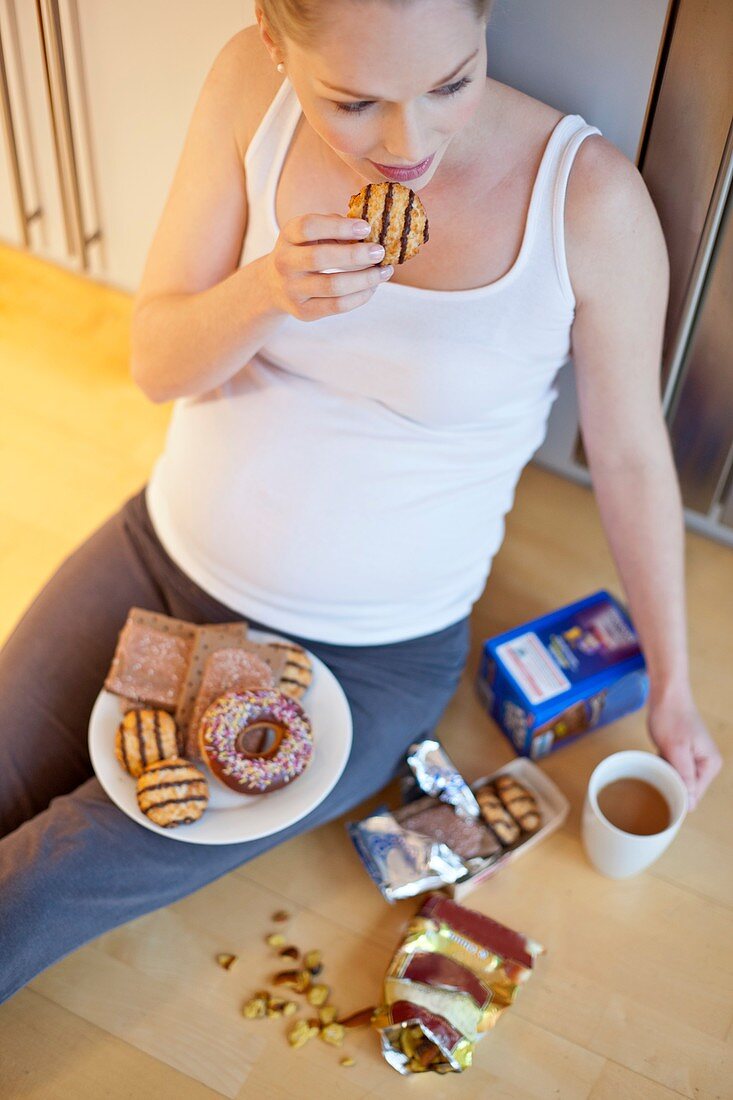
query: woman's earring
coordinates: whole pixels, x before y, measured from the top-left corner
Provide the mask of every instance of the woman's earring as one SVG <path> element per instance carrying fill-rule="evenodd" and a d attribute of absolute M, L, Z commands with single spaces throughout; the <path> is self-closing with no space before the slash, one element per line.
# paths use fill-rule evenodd
<path fill-rule="evenodd" d="M 283 74 L 284 74 L 285 70 L 285 65 L 281 62 L 276 65 L 278 73 Z"/>

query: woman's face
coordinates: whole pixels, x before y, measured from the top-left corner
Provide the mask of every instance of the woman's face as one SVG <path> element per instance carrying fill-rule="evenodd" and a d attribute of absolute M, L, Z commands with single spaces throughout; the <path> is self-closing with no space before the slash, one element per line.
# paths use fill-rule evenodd
<path fill-rule="evenodd" d="M 320 32 L 317 47 L 306 50 L 291 41 L 286 42 L 285 70 L 293 85 L 309 124 L 351 169 L 370 183 L 396 178 L 415 189 L 423 189 L 435 175 L 453 138 L 464 130 L 481 103 L 485 91 L 486 71 L 485 21 L 478 21 L 470 4 L 456 0 L 417 0 L 411 4 L 393 5 L 377 0 L 367 3 L 328 0 L 328 20 Z M 410 179 L 381 172 L 377 165 L 393 168 L 416 166 L 432 155 L 433 161 L 418 175 Z"/>

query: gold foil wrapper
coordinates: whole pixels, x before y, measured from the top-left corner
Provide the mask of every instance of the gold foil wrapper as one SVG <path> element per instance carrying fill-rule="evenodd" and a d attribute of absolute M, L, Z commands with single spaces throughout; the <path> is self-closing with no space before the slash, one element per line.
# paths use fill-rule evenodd
<path fill-rule="evenodd" d="M 531 976 L 535 958 L 545 950 L 541 945 L 483 915 L 457 904 L 440 894 L 431 895 L 411 921 L 385 975 L 384 1002 L 375 1012 L 371 1023 L 379 1030 L 384 1058 L 400 1072 L 460 1072 L 471 1064 L 474 1043 L 495 1025 L 500 1015 L 513 1003 L 520 988 Z"/>

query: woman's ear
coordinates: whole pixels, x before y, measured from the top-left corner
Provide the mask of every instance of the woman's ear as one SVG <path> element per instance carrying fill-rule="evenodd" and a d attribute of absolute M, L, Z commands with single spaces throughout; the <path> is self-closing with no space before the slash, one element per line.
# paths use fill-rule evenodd
<path fill-rule="evenodd" d="M 255 4 L 255 15 L 263 43 L 270 54 L 274 62 L 277 60 L 275 56 L 276 45 L 270 33 L 264 12 L 260 5 Z"/>

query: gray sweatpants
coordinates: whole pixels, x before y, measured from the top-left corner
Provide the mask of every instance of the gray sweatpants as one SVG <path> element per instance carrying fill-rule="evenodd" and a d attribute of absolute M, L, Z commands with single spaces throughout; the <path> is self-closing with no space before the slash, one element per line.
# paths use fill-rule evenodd
<path fill-rule="evenodd" d="M 353 716 L 353 747 L 344 773 L 326 799 L 303 819 L 271 836 L 234 845 L 193 845 L 170 839 L 133 822 L 109 800 L 93 773 L 87 747 L 88 719 L 112 658 L 118 633 L 132 604 L 195 622 L 227 622 L 240 617 L 204 592 L 170 560 L 154 534 L 141 490 L 67 558 L 31 604 L 0 653 L 0 1002 L 4 1001 L 46 967 L 107 930 L 189 894 L 283 841 L 335 818 L 381 789 L 400 769 L 409 742 L 431 733 L 457 687 L 469 647 L 469 619 L 464 619 L 436 633 L 388 645 L 343 646 L 297 637 L 333 671 L 346 693 Z M 253 628 L 268 626 L 250 620 Z"/>

